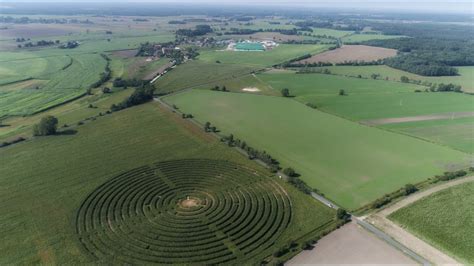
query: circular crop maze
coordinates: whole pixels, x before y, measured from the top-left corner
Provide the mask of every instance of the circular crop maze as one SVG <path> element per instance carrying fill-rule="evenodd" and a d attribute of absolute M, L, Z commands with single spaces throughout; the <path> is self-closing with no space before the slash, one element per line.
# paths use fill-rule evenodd
<path fill-rule="evenodd" d="M 162 162 L 134 169 L 113 178 L 96 189 L 85 199 L 77 213 L 76 228 L 80 240 L 86 250 L 98 259 L 117 260 L 128 263 L 182 263 L 213 264 L 236 261 L 244 261 L 267 250 L 287 227 L 291 218 L 291 202 L 285 191 L 278 183 L 254 170 L 227 161 L 209 160 L 177 160 Z"/>

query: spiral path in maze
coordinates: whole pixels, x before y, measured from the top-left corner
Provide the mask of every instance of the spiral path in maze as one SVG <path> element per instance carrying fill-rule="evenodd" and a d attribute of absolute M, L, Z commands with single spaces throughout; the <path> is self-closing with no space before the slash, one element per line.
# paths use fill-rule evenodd
<path fill-rule="evenodd" d="M 212 264 L 241 261 L 263 254 L 275 242 L 291 221 L 291 202 L 286 192 L 278 183 L 254 170 L 227 161 L 194 159 L 161 162 L 131 170 L 113 178 L 100 186 L 85 199 L 78 211 L 76 221 L 76 231 L 85 249 L 97 259 L 107 261 L 117 260 L 128 263 L 181 263 Z"/>

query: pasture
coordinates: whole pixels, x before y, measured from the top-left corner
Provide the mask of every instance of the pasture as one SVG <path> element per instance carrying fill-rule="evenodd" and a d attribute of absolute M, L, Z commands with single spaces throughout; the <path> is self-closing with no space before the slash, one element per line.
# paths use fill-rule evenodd
<path fill-rule="evenodd" d="M 331 199 L 349 209 L 355 209 L 385 194 L 395 190 L 407 183 L 415 183 L 447 170 L 465 166 L 469 158 L 467 154 L 410 137 L 358 124 L 315 110 L 289 98 L 194 90 L 163 98 L 170 104 L 174 104 L 183 112 L 192 114 L 201 123 L 210 122 L 225 134 L 233 133 L 235 137 L 246 141 L 248 145 L 267 152 L 281 162 L 284 167 L 293 167 L 310 186 L 318 189 Z M 265 126 L 261 125 L 265 120 Z"/>
<path fill-rule="evenodd" d="M 229 51 L 204 50 L 200 53 L 199 60 L 208 63 L 214 63 L 218 61 L 225 64 L 236 64 L 244 66 L 263 68 L 264 67 L 269 67 L 273 65 L 287 61 L 306 54 L 314 54 L 319 53 L 328 49 L 328 45 L 302 45 L 280 44 L 279 46 L 273 49 L 262 52 Z"/>
<path fill-rule="evenodd" d="M 0 206 L 3 237 L 0 246 L 0 264 L 20 263 L 25 264 L 76 264 L 99 263 L 113 254 L 114 262 L 139 262 L 133 259 L 135 252 L 150 252 L 140 257 L 149 262 L 168 261 L 185 262 L 175 257 L 171 251 L 184 251 L 184 244 L 189 246 L 186 258 L 204 261 L 219 261 L 218 257 L 211 258 L 202 250 L 190 251 L 197 242 L 197 234 L 210 240 L 201 246 L 210 249 L 214 240 L 215 248 L 209 250 L 218 252 L 219 244 L 227 247 L 235 256 L 234 262 L 257 263 L 291 241 L 310 233 L 314 235 L 331 223 L 336 213 L 282 181 L 273 177 L 265 170 L 172 113 L 164 110 L 156 103 L 149 103 L 98 118 L 76 128 L 78 132 L 74 135 L 61 135 L 37 138 L 0 149 L 0 156 L 4 162 L 0 166 Z M 103 216 L 96 213 L 112 202 L 136 206 L 137 200 L 142 204 L 144 213 L 134 215 L 119 208 L 114 209 L 115 214 L 122 212 L 125 216 L 120 220 L 104 224 Z M 123 202 L 113 195 L 135 195 L 135 190 L 148 182 L 149 189 L 167 186 L 178 193 L 177 198 L 159 198 L 157 193 L 145 193 L 131 201 Z M 151 230 L 145 237 L 140 231 L 147 227 L 146 219 L 153 219 L 155 231 L 163 229 L 169 234 L 153 240 Z M 203 225 L 194 223 L 202 212 L 210 214 L 216 220 L 205 233 Z M 189 190 L 190 183 L 180 178 L 192 173 L 194 178 L 200 172 L 200 179 L 193 179 L 198 190 Z M 190 240 L 190 234 L 196 234 L 195 241 L 183 243 L 181 238 L 171 238 L 177 234 L 183 235 L 183 229 Z M 225 179 L 228 185 L 239 183 L 241 188 L 227 189 L 215 183 Z M 123 232 L 134 230 L 134 234 L 111 234 L 109 225 Z M 222 197 L 240 200 L 239 204 L 230 205 L 222 201 Z M 155 249 L 162 243 L 168 243 L 166 255 Z M 226 223 L 236 219 L 244 219 L 245 223 L 235 223 L 229 228 Z M 281 224 L 268 223 L 268 217 L 276 217 Z M 129 191 L 124 191 L 115 186 L 124 182 Z M 95 195 L 107 196 L 107 201 L 97 201 Z M 225 217 L 213 208 L 229 211 Z M 289 223 L 287 210 L 291 201 L 291 219 Z M 260 219 L 245 219 L 243 212 Z M 137 174 L 148 166 L 154 171 Z M 248 248 L 255 244 L 262 244 L 255 251 Z M 237 224 L 246 226 L 238 233 Z M 99 255 L 99 259 L 94 259 L 90 252 Z M 89 202 L 98 203 L 93 210 Z M 186 159 L 198 159 L 202 161 L 182 161 Z M 249 209 L 249 200 L 256 209 Z M 222 233 L 230 229 L 229 237 Z M 152 199 L 152 205 L 148 205 L 147 199 Z M 208 205 L 212 199 L 217 205 Z M 174 207 L 178 214 L 167 208 Z M 172 217 L 181 219 L 178 224 Z M 242 254 L 235 250 L 242 247 Z M 213 238 L 209 232 L 217 232 Z M 229 252 L 215 253 L 223 255 Z M 126 174 L 132 178 L 125 179 Z"/>
<path fill-rule="evenodd" d="M 397 51 L 393 49 L 361 45 L 345 45 L 339 48 L 314 55 L 312 57 L 298 61 L 296 62 L 301 64 L 310 63 L 316 63 L 318 62 L 331 63 L 356 62 L 367 62 L 374 61 L 386 58 L 395 56 L 397 53 Z"/>
<path fill-rule="evenodd" d="M 373 74 L 379 74 L 381 79 L 386 79 L 394 81 L 400 81 L 401 76 L 405 76 L 410 79 L 415 80 L 425 81 L 433 83 L 451 83 L 461 85 L 463 90 L 469 92 L 474 92 L 474 84 L 472 81 L 474 78 L 474 67 L 470 66 L 460 67 L 456 67 L 459 72 L 459 76 L 446 76 L 434 77 L 422 76 L 396 69 L 383 65 L 377 66 L 335 66 L 323 67 L 329 70 L 332 74 L 355 77 L 359 75 L 364 78 L 369 78 Z"/>
<path fill-rule="evenodd" d="M 474 202 L 474 182 L 470 182 L 465 184 L 456 186 L 437 192 L 419 200 L 414 203 L 391 214 L 389 218 L 404 228 L 435 247 L 440 249 L 457 259 L 462 263 L 474 263 L 474 254 L 472 251 L 474 247 L 474 230 L 473 232 L 474 211 L 472 207 L 472 202 Z"/>

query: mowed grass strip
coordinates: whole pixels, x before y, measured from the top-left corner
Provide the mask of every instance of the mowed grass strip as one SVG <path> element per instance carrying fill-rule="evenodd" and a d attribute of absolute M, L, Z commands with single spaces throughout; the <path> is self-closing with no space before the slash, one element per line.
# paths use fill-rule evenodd
<path fill-rule="evenodd" d="M 474 263 L 474 210 L 473 206 L 474 198 L 474 181 L 469 183 L 456 186 L 437 192 L 391 214 L 389 218 L 427 242 L 455 257 L 463 263 L 471 264 Z"/>
<path fill-rule="evenodd" d="M 165 101 L 178 106 L 182 112 L 193 114 L 201 123 L 209 121 L 226 134 L 233 133 L 236 137 L 246 141 L 249 145 L 266 151 L 280 161 L 284 167 L 292 166 L 302 175 L 302 179 L 311 186 L 319 189 L 329 197 L 346 208 L 354 209 L 401 187 L 407 183 L 415 183 L 449 169 L 466 165 L 469 155 L 417 139 L 362 125 L 312 109 L 296 101 L 287 98 L 195 90 L 166 97 Z"/>
<path fill-rule="evenodd" d="M 81 264 L 95 262 L 82 247 L 74 228 L 77 211 L 86 197 L 100 185 L 116 175 L 132 169 L 159 161 L 194 158 L 228 160 L 263 171 L 260 167 L 175 115 L 160 108 L 158 103 L 149 103 L 105 116 L 76 128 L 79 132 L 74 135 L 62 135 L 38 138 L 0 149 L 0 185 L 0 218 L 2 238 L 0 245 L 0 264 L 20 263 L 25 264 Z M 270 254 L 290 241 L 312 231 L 317 227 L 331 221 L 335 215 L 334 211 L 298 191 L 294 187 L 275 179 L 289 194 L 294 212 L 291 224 L 276 241 Z M 251 263 L 259 263 L 262 257 L 253 257 Z"/>

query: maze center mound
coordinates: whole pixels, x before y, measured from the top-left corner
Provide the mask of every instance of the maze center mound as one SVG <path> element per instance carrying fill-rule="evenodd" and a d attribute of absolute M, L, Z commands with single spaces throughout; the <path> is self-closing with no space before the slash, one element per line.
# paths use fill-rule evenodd
<path fill-rule="evenodd" d="M 292 216 L 291 202 L 285 190 L 274 180 L 256 171 L 228 161 L 194 159 L 160 162 L 131 170 L 113 178 L 100 186 L 84 200 L 77 213 L 76 230 L 80 241 L 86 250 L 97 259 L 106 261 L 117 260 L 127 263 L 150 263 L 213 264 L 229 262 L 245 261 L 252 257 L 268 255 L 269 249 L 289 224 Z"/>

